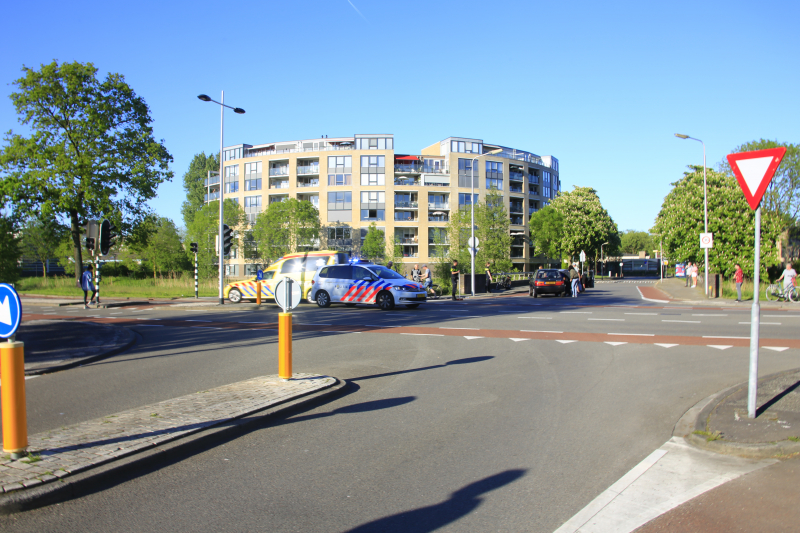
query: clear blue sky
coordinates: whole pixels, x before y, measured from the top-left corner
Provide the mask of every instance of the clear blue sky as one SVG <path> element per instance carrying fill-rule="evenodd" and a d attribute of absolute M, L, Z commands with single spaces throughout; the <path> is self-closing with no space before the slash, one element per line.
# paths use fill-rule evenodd
<path fill-rule="evenodd" d="M 687 164 L 702 164 L 701 144 L 673 137 L 675 131 L 705 140 L 711 168 L 736 146 L 761 137 L 799 143 L 799 2 L 586 2 L 406 0 L 402 1 L 346 0 L 223 3 L 146 1 L 134 2 L 11 2 L 4 7 L 3 53 L 0 57 L 0 124 L 3 131 L 20 128 L 8 96 L 23 64 L 33 68 L 53 60 L 93 62 L 102 72 L 119 72 L 150 106 L 157 138 L 162 138 L 173 157 L 174 181 L 163 185 L 151 207 L 181 224 L 182 178 L 194 153 L 219 150 L 219 107 L 196 99 L 202 92 L 217 98 L 223 89 L 228 103 L 247 109 L 244 116 L 226 113 L 225 144 L 266 142 L 361 133 L 394 133 L 397 152 L 411 153 L 451 135 L 472 137 L 559 158 L 563 188 L 593 186 L 620 229 L 649 230 L 672 183 L 680 178 Z"/>

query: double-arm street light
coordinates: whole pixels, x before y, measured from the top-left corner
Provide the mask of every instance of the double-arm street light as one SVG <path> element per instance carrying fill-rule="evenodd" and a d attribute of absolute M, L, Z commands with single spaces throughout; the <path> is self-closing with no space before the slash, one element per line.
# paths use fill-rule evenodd
<path fill-rule="evenodd" d="M 198 95 L 198 99 L 207 102 L 212 102 L 220 105 L 221 114 L 220 117 L 220 139 L 219 172 L 220 188 L 219 201 L 219 235 L 218 239 L 219 251 L 219 305 L 224 304 L 223 288 L 224 280 L 224 247 L 223 228 L 224 224 L 223 217 L 224 182 L 223 173 L 223 138 L 224 110 L 226 107 L 233 110 L 236 114 L 245 114 L 245 110 L 241 108 L 228 106 L 224 104 L 224 90 L 221 93 L 221 100 L 218 102 L 204 94 Z"/>
<path fill-rule="evenodd" d="M 475 259 L 477 251 L 477 247 L 475 245 L 475 233 L 474 210 L 475 196 L 474 192 L 475 178 L 475 169 L 478 159 L 482 157 L 496 154 L 502 151 L 502 149 L 496 149 L 472 159 L 471 172 L 471 195 L 470 199 L 471 211 L 471 241 L 472 245 L 470 246 L 471 260 L 471 291 L 473 298 L 475 295 Z"/>
<path fill-rule="evenodd" d="M 704 232 L 708 233 L 707 199 L 706 172 L 706 151 L 704 143 L 702 140 L 691 137 L 687 135 L 675 133 L 675 136 L 682 139 L 687 139 L 694 140 L 701 143 L 703 147 L 703 157 L 704 197 Z M 704 290 L 707 298 L 709 289 L 708 284 L 708 248 L 704 248 Z"/>

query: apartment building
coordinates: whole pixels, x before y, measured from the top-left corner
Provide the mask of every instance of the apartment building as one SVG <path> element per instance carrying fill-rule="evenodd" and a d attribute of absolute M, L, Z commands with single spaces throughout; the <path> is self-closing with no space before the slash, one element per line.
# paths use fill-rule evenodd
<path fill-rule="evenodd" d="M 418 154 L 397 154 L 392 134 L 363 134 L 346 137 L 313 139 L 252 145 L 245 144 L 227 147 L 223 152 L 223 197 L 240 203 L 251 224 L 269 204 L 292 198 L 309 201 L 319 209 L 321 222 L 325 228 L 319 248 L 358 252 L 371 223 L 386 233 L 387 240 L 396 237 L 403 246 L 403 263 L 424 263 L 447 252 L 446 246 L 434 245 L 446 239 L 445 227 L 453 210 L 469 207 L 471 201 L 479 202 L 493 186 L 502 194 L 510 218 L 512 241 L 510 255 L 517 268 L 528 270 L 545 259 L 532 257 L 527 237 L 529 216 L 547 204 L 560 190 L 559 165 L 557 158 L 484 142 L 480 139 L 450 137 L 425 148 Z M 234 253 L 230 260 L 229 275 L 251 276 L 260 266 L 251 263 L 240 253 Z M 206 201 L 219 199 L 220 179 L 216 176 L 206 181 Z M 470 194 L 474 174 L 474 197 Z"/>

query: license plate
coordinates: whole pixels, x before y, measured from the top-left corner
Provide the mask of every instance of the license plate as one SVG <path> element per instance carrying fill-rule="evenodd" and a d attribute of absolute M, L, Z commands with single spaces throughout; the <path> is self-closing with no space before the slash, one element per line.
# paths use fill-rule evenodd
<path fill-rule="evenodd" d="M 417 293 L 416 298 L 419 299 L 425 298 L 425 295 L 423 294 L 418 294 Z"/>
<path fill-rule="evenodd" d="M 554 285 L 557 283 L 555 282 L 546 282 L 546 285 Z"/>

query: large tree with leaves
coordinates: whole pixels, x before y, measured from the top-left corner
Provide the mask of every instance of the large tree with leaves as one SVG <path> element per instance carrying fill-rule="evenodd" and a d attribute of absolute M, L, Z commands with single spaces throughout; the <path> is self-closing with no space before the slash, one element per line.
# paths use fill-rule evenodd
<path fill-rule="evenodd" d="M 209 171 L 219 172 L 219 161 L 218 154 L 206 154 L 202 152 L 195 155 L 190 163 L 189 168 L 183 176 L 183 187 L 186 193 L 186 199 L 183 203 L 181 209 L 183 219 L 185 227 L 188 227 L 194 219 L 195 213 L 204 207 L 207 190 L 205 185 Z"/>
<path fill-rule="evenodd" d="M 741 265 L 746 275 L 752 277 L 754 270 L 754 212 L 749 207 L 736 178 L 707 168 L 708 231 L 714 234 L 714 247 L 709 252 L 709 270 L 728 276 L 732 275 L 736 262 Z M 673 188 L 665 198 L 652 231 L 662 234 L 665 256 L 675 262 L 690 261 L 702 264 L 705 255 L 700 247 L 699 235 L 704 232 L 703 199 L 703 166 L 691 166 L 682 179 L 672 184 Z M 777 250 L 776 241 L 783 226 L 783 216 L 762 209 L 761 240 L 761 257 L 762 275 L 766 276 L 766 268 L 777 263 Z"/>
<path fill-rule="evenodd" d="M 620 234 L 620 248 L 622 252 L 632 254 L 637 253 L 641 251 L 645 251 L 649 254 L 658 247 L 657 243 L 649 233 L 641 231 L 632 230 L 628 230 Z"/>
<path fill-rule="evenodd" d="M 101 82 L 97 77 L 98 69 L 91 63 L 59 63 L 55 61 L 36 70 L 23 67 L 23 76 L 14 82 L 18 90 L 10 95 L 22 124 L 31 130 L 28 137 L 8 131 L 5 137 L 6 145 L 0 151 L 0 192 L 3 202 L 22 215 L 39 212 L 46 217 L 64 217 L 69 223 L 76 265 L 81 263 L 81 227 L 91 220 L 110 216 L 120 228 L 124 219 L 128 223 L 141 220 L 148 210 L 145 202 L 155 196 L 158 184 L 173 178 L 168 166 L 173 159 L 163 144 L 154 139 L 149 109 L 143 98 L 137 95 L 120 74 L 111 73 Z M 76 282 L 81 274 L 76 268 Z"/>
<path fill-rule="evenodd" d="M 152 270 L 154 282 L 159 276 L 163 277 L 167 274 L 173 276 L 180 272 L 187 271 L 191 268 L 191 264 L 187 256 L 178 230 L 174 222 L 168 218 L 150 215 L 134 228 L 127 242 L 129 250 L 138 255 L 139 259 L 149 263 L 148 267 Z"/>
<path fill-rule="evenodd" d="M 785 143 L 762 139 L 737 146 L 732 153 L 752 151 L 778 147 L 785 147 L 787 151 L 781 163 L 778 167 L 761 201 L 762 212 L 769 212 L 780 216 L 783 221 L 783 229 L 787 228 L 797 221 L 800 214 L 800 145 Z M 721 171 L 729 176 L 733 176 L 728 162 L 725 158 L 719 165 Z"/>
<path fill-rule="evenodd" d="M 260 256 L 265 259 L 276 259 L 290 253 L 298 252 L 301 247 L 310 247 L 318 244 L 321 232 L 321 225 L 317 208 L 310 202 L 290 198 L 284 201 L 271 203 L 268 208 L 257 216 L 255 224 L 252 230 L 252 236 L 258 244 Z"/>
<path fill-rule="evenodd" d="M 491 262 L 495 271 L 510 271 L 514 267 L 510 259 L 510 247 L 513 239 L 510 234 L 510 222 L 509 213 L 504 204 L 503 197 L 496 189 L 492 188 L 486 192 L 483 201 L 476 205 L 475 214 L 475 222 L 477 227 L 475 233 L 479 243 L 479 251 L 476 257 L 476 268 L 478 272 L 483 272 L 483 266 L 487 262 Z"/>
<path fill-rule="evenodd" d="M 379 230 L 374 222 L 370 224 L 370 225 L 361 248 L 361 256 L 366 259 L 375 262 L 380 262 L 384 260 L 387 251 L 385 233 L 383 230 Z"/>
<path fill-rule="evenodd" d="M 16 282 L 19 278 L 19 268 L 18 261 L 21 256 L 21 252 L 14 222 L 10 218 L 0 215 L 0 282 L 9 283 Z"/>
<path fill-rule="evenodd" d="M 542 254 L 546 257 L 551 259 L 560 257 L 562 253 L 562 245 L 564 230 L 564 216 L 556 209 L 549 205 L 533 213 L 529 221 L 530 239 L 534 246 L 534 250 L 537 255 Z"/>
<path fill-rule="evenodd" d="M 589 257 L 596 257 L 600 255 L 600 246 L 608 241 L 613 249 L 619 245 L 619 238 L 617 226 L 601 203 L 596 191 L 589 187 L 581 187 L 575 186 L 573 191 L 563 192 L 557 197 L 551 201 L 550 206 L 561 214 L 564 220 L 560 251 L 568 257 L 577 257 L 582 250 Z"/>
<path fill-rule="evenodd" d="M 213 277 L 218 270 L 216 238 L 219 234 L 219 200 L 210 202 L 194 214 L 194 218 L 186 229 L 185 252 L 193 263 L 195 255 L 190 252 L 188 243 L 194 242 L 198 243 L 198 275 L 202 278 Z M 242 207 L 238 203 L 226 198 L 223 205 L 223 219 L 224 223 L 235 230 L 232 246 L 232 250 L 238 250 L 240 241 L 245 228 L 246 215 Z"/>
<path fill-rule="evenodd" d="M 66 228 L 53 219 L 32 216 L 26 219 L 19 232 L 21 253 L 23 257 L 42 263 L 43 278 L 47 276 L 47 261 L 55 257 L 58 248 L 68 232 Z"/>

